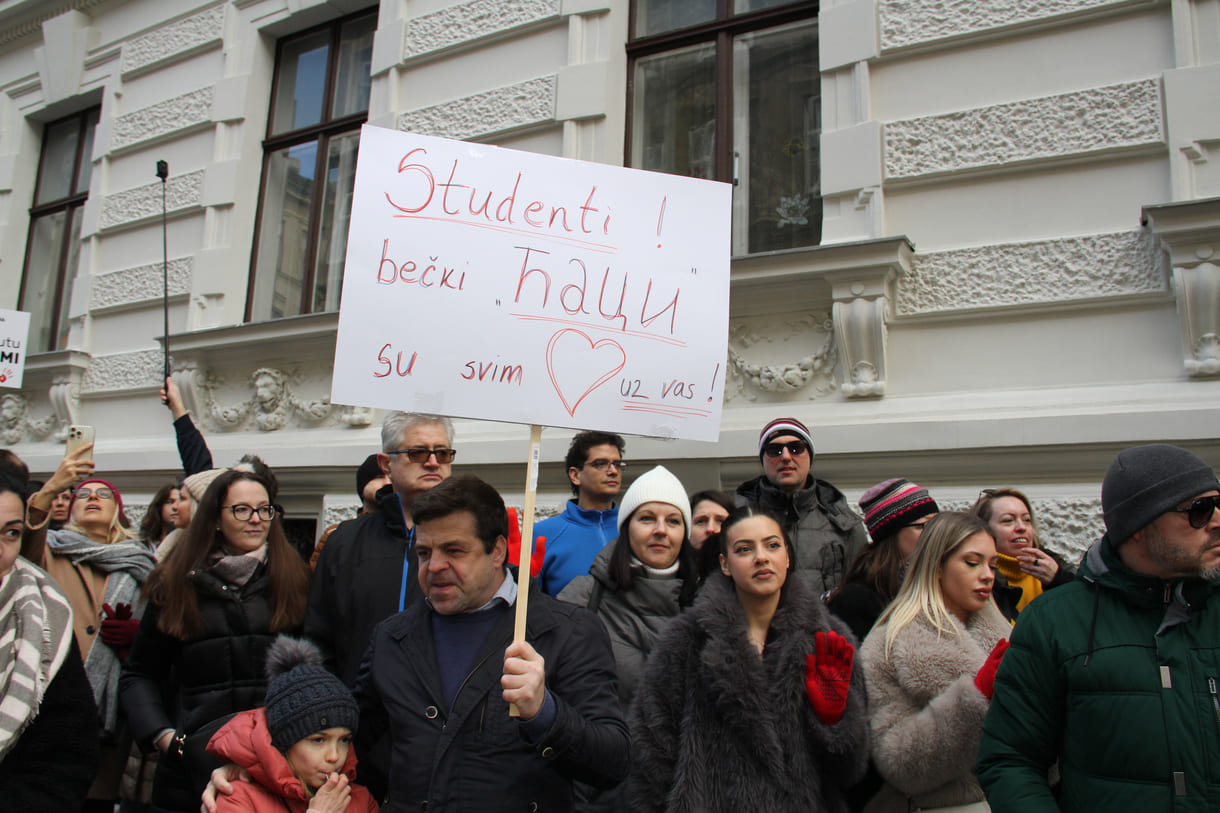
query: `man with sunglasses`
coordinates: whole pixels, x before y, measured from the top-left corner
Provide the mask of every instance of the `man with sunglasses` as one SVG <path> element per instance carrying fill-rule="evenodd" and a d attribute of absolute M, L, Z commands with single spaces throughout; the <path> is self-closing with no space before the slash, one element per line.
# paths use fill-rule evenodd
<path fill-rule="evenodd" d="M 544 545 L 543 564 L 538 575 L 541 589 L 549 595 L 556 596 L 574 578 L 587 574 L 596 556 L 617 534 L 618 509 L 615 499 L 621 491 L 626 463 L 621 459 L 626 445 L 621 435 L 598 431 L 585 431 L 576 434 L 571 440 L 565 461 L 574 498 L 568 501 L 563 512 L 534 525 L 535 549 Z"/>
<path fill-rule="evenodd" d="M 1220 809 L 1220 484 L 1212 467 L 1188 450 L 1165 443 L 1125 449 L 1112 463 L 1103 481 L 1101 497 L 1106 533 L 1086 554 L 1075 581 L 1040 597 L 1020 614 L 998 673 L 979 752 L 979 777 L 993 811 L 1208 811 Z M 1048 786 L 1048 770 L 1057 761 L 1061 779 L 1056 789 Z"/>
<path fill-rule="evenodd" d="M 456 452 L 452 447 L 453 427 L 447 417 L 393 411 L 384 418 L 381 435 L 382 449 L 376 460 L 390 482 L 376 493 L 377 509 L 340 524 L 328 539 L 318 559 L 307 605 L 303 632 L 323 649 L 327 666 L 349 685 L 353 686 L 376 624 L 416 602 L 423 595 L 417 579 L 418 563 L 412 552 L 414 537 L 412 506 L 417 498 L 449 477 Z M 375 751 L 361 755 L 361 781 L 378 797 L 386 782 L 384 771 L 388 764 L 388 752 Z"/>
<path fill-rule="evenodd" d="M 760 433 L 758 451 L 764 474 L 738 485 L 735 498 L 738 505 L 758 505 L 776 514 L 781 520 L 795 552 L 794 570 L 805 578 L 816 594 L 823 595 L 837 587 L 855 556 L 867 545 L 868 537 L 862 520 L 850 508 L 843 494 L 830 483 L 813 477 L 811 473 L 814 448 L 808 428 L 795 418 L 778 418 L 768 423 Z"/>

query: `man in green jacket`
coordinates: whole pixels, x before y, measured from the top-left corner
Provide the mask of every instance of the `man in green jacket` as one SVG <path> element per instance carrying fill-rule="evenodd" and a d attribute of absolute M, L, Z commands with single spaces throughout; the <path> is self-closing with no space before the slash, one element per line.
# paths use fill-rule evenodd
<path fill-rule="evenodd" d="M 994 697 L 984 724 L 978 764 L 979 778 L 994 813 L 1054 811 L 1174 811 L 1180 813 L 1220 810 L 1220 563 L 1220 487 L 1214 470 L 1193 453 L 1175 446 L 1156 444 L 1126 449 L 1112 462 L 1101 487 L 1106 533 L 1085 557 L 1075 582 L 1039 597 L 1021 613 L 996 679 Z M 1052 788 L 1047 774 L 1057 761 L 1060 781 Z"/>

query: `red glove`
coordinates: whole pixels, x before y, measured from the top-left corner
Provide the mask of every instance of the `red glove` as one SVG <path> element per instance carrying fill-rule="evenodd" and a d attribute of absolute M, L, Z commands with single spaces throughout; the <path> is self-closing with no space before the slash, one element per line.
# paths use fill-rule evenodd
<path fill-rule="evenodd" d="M 974 681 L 975 686 L 988 700 L 992 699 L 996 674 L 998 668 L 1003 656 L 1009 645 L 1009 640 L 1001 639 L 995 645 L 977 674 Z"/>
<path fill-rule="evenodd" d="M 115 650 L 120 660 L 126 660 L 140 625 L 140 620 L 133 617 L 131 605 L 126 603 L 119 603 L 115 608 L 108 604 L 103 605 L 104 618 L 101 623 L 99 636 L 103 642 Z"/>
<path fill-rule="evenodd" d="M 846 706 L 854 659 L 854 647 L 845 637 L 833 631 L 814 633 L 815 653 L 805 656 L 805 685 L 808 698 L 821 723 L 830 726 L 835 725 L 841 718 Z"/>
<path fill-rule="evenodd" d="M 540 574 L 544 561 L 546 542 L 546 537 L 540 536 L 535 538 L 535 543 L 532 549 L 530 572 L 532 578 L 536 578 Z"/>

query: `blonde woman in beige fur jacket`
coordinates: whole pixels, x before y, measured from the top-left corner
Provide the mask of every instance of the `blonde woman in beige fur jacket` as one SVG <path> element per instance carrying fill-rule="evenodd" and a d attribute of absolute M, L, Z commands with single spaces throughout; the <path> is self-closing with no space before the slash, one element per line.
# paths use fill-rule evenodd
<path fill-rule="evenodd" d="M 985 523 L 970 514 L 944 511 L 926 526 L 915 552 L 910 571 L 893 603 L 885 610 L 861 647 L 868 699 L 873 762 L 886 783 L 866 808 L 867 813 L 904 813 L 915 810 L 989 811 L 975 773 L 976 756 L 996 669 L 1003 654 L 1011 628 L 992 600 L 996 559 L 995 541 Z"/>

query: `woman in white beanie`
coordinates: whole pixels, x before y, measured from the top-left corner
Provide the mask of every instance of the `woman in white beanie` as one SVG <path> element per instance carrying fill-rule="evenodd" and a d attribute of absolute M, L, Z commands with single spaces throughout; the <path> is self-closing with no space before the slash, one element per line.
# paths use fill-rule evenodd
<path fill-rule="evenodd" d="M 666 626 L 693 600 L 698 584 L 696 558 L 690 544 L 691 511 L 686 491 L 677 477 L 660 465 L 637 478 L 626 492 L 618 512 L 619 536 L 599 553 L 592 564 L 589 575 L 576 578 L 560 593 L 559 599 L 583 606 L 598 616 L 609 634 L 616 662 L 620 700 L 624 713 L 630 706 L 650 651 Z M 596 804 L 582 804 L 581 810 L 616 809 L 617 791 L 602 795 Z"/>

